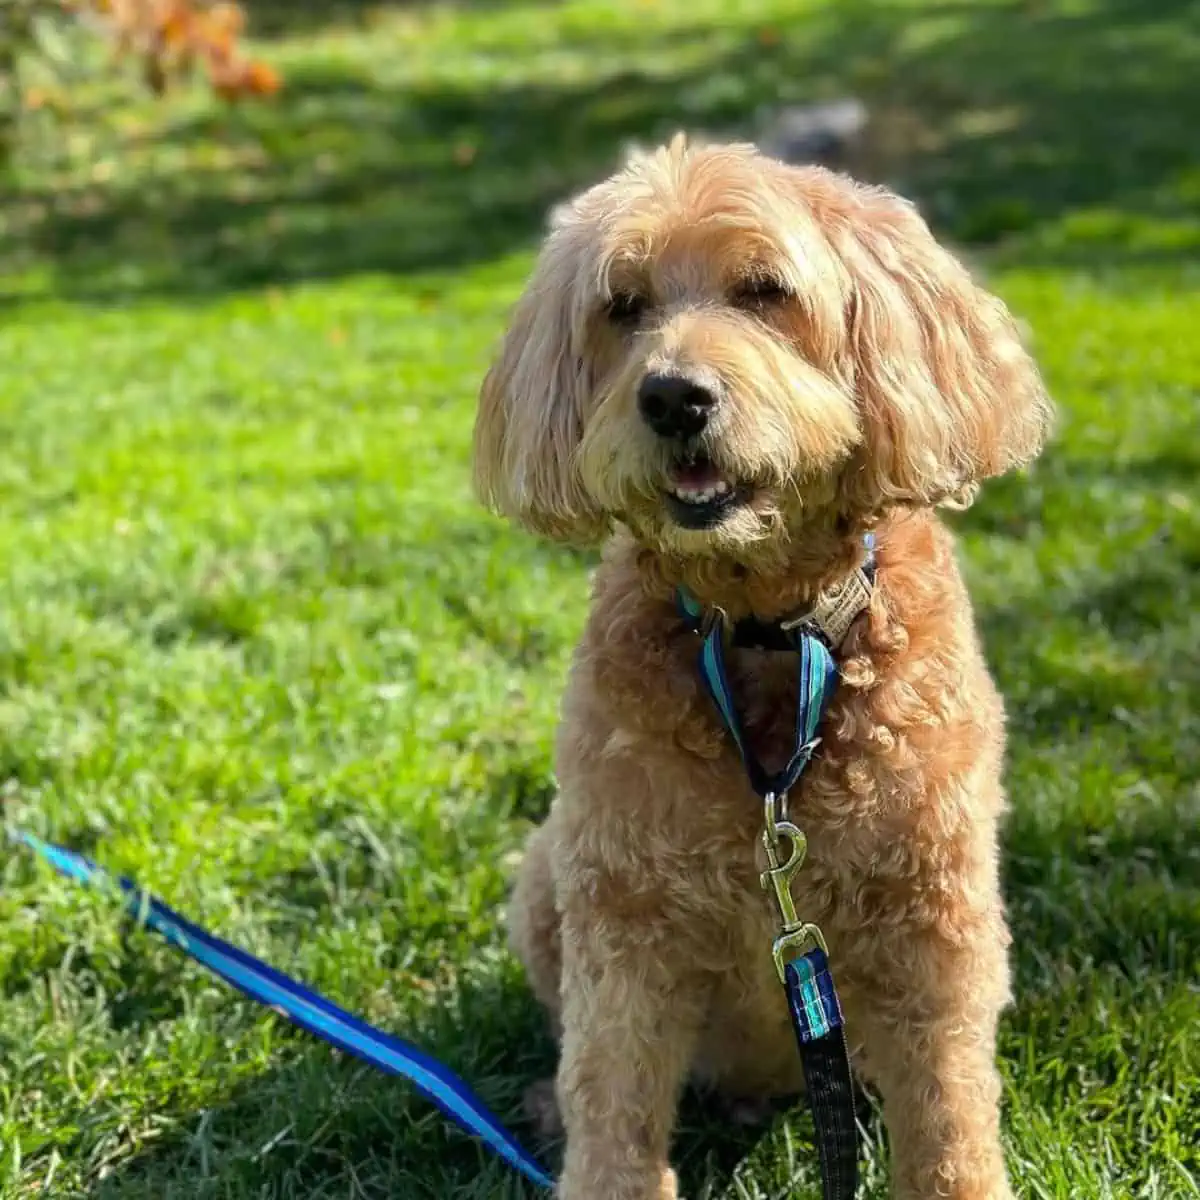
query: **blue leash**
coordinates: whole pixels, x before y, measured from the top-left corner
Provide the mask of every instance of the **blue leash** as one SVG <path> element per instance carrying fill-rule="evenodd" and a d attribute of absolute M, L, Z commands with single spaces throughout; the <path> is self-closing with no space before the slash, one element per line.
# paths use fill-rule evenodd
<path fill-rule="evenodd" d="M 769 624 L 752 617 L 731 624 L 718 612 L 709 614 L 691 593 L 681 586 L 676 593 L 677 608 L 688 627 L 700 637 L 699 674 L 741 759 L 752 789 L 765 802 L 764 846 L 769 866 L 760 879 L 765 890 L 773 891 L 782 926 L 771 950 L 786 995 L 813 1118 L 825 1200 L 854 1200 L 858 1181 L 858 1136 L 853 1083 L 842 1013 L 821 929 L 798 918 L 790 884 L 803 863 L 808 844 L 804 834 L 787 816 L 787 795 L 800 778 L 817 748 L 819 727 L 836 690 L 838 671 L 830 645 L 817 627 L 808 620 Z M 725 640 L 735 646 L 792 652 L 797 656 L 797 702 L 792 753 L 779 771 L 770 774 L 763 766 L 747 740 L 725 665 Z M 867 579 L 874 575 L 874 538 L 865 538 Z"/>
<path fill-rule="evenodd" d="M 114 877 L 83 855 L 19 831 L 12 836 L 37 853 L 63 875 L 86 884 L 99 885 L 116 882 L 125 895 L 125 906 L 134 917 L 219 977 L 253 999 L 282 1013 L 294 1024 L 335 1047 L 391 1074 L 407 1079 L 459 1127 L 478 1138 L 537 1187 L 549 1190 L 554 1186 L 552 1178 L 514 1138 L 469 1086 L 450 1070 L 405 1041 L 373 1027 L 246 952 L 205 931 L 124 877 Z"/>

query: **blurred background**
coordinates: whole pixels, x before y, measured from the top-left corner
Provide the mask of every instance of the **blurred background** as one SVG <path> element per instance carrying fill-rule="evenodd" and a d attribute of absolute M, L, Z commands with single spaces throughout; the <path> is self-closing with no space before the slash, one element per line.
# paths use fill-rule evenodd
<path fill-rule="evenodd" d="M 523 840 L 552 797 L 552 734 L 563 675 L 584 615 L 591 557 L 537 543 L 478 510 L 467 469 L 475 392 L 553 204 L 615 167 L 627 147 L 689 131 L 755 140 L 791 160 L 820 160 L 906 193 L 1024 320 L 1061 412 L 1056 440 L 1031 472 L 993 483 L 971 511 L 953 517 L 988 654 L 1010 706 L 1010 815 L 1004 858 L 1017 993 L 1002 1033 L 1009 1163 L 1022 1196 L 1179 1198 L 1200 1195 L 1200 337 L 1200 5 L 1182 0 L 608 0 L 357 3 L 352 0 L 0 0 L 0 783 L 5 823 L 66 842 L 145 882 L 172 904 L 447 1060 L 515 1120 L 523 1087 L 553 1068 L 553 1047 L 502 938 L 502 904 Z M 104 897 L 83 894 L 7 848 L 0 852 L 0 1197 L 519 1197 L 522 1186 L 398 1086 L 293 1033 L 129 927 Z M 689 1099 L 677 1154 L 691 1198 L 815 1196 L 817 1175 L 803 1106 L 758 1133 L 733 1132 Z M 873 1128 L 865 1194 L 885 1195 L 886 1147 Z"/>
<path fill-rule="evenodd" d="M 679 128 L 758 138 L 799 158 L 814 151 L 913 195 L 944 233 L 965 243 L 995 245 L 1017 236 L 1043 258 L 1183 251 L 1194 245 L 1196 66 L 1192 5 L 1166 0 L 1150 6 L 1119 0 L 1074 4 L 769 3 L 676 5 L 668 0 L 636 0 L 593 10 L 578 4 L 372 4 L 255 0 L 244 7 L 173 0 L 7 0 L 1 149 L 13 184 L 5 230 L 43 279 L 75 292 L 199 291 L 374 270 L 401 273 L 494 259 L 536 235 L 548 204 L 610 168 L 627 142 L 660 138 Z"/>

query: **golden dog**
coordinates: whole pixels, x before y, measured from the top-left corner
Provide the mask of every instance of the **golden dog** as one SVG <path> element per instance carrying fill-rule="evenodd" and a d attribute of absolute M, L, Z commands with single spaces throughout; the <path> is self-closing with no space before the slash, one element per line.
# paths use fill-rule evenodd
<path fill-rule="evenodd" d="M 997 871 L 1004 713 L 981 652 L 950 536 L 934 508 L 969 503 L 979 482 L 1030 460 L 1043 445 L 1052 409 L 1006 307 L 975 284 L 905 201 L 821 169 L 786 166 L 743 146 L 698 146 L 681 139 L 645 155 L 559 210 L 481 396 L 475 440 L 477 487 L 490 505 L 531 529 L 565 540 L 607 543 L 565 697 L 557 751 L 558 796 L 527 850 L 510 911 L 511 941 L 562 1035 L 556 1096 L 567 1135 L 562 1200 L 664 1200 L 677 1194 L 668 1154 L 679 1089 L 689 1077 L 740 1098 L 796 1093 L 802 1083 L 786 1005 L 769 953 L 777 917 L 759 885 L 761 806 L 695 668 L 698 640 L 675 609 L 678 585 L 732 622 L 750 613 L 767 622 L 806 610 L 859 567 L 868 530 L 877 538 L 877 574 L 870 602 L 836 649 L 842 682 L 821 731 L 822 747 L 791 798 L 792 815 L 809 836 L 809 858 L 793 890 L 800 914 L 824 928 L 839 983 L 854 1068 L 882 1097 L 897 1197 L 1000 1200 L 1010 1194 L 1000 1145 L 995 1032 L 1009 995 L 1008 936 Z M 730 676 L 750 740 L 766 762 L 787 757 L 797 699 L 793 655 L 739 649 L 730 653 Z"/>

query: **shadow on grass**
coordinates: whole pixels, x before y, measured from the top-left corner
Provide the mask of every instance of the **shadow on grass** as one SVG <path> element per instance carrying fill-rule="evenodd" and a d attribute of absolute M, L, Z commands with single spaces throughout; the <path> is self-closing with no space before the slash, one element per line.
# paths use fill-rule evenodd
<path fill-rule="evenodd" d="M 130 171 L 73 190 L 24 188 L 4 204 L 11 222 L 59 295 L 114 300 L 151 294 L 198 295 L 369 271 L 403 274 L 456 268 L 500 256 L 537 235 L 549 205 L 612 166 L 628 138 L 653 139 L 680 127 L 745 132 L 757 107 L 777 102 L 784 82 L 816 98 L 852 89 L 866 97 L 876 115 L 879 170 L 922 199 L 933 218 L 958 240 L 986 243 L 1038 227 L 1083 204 L 1114 210 L 1061 254 L 1087 263 L 1114 251 L 1153 257 L 1195 254 L 1197 243 L 1138 249 L 1140 223 L 1190 214 L 1200 191 L 1188 115 L 1200 109 L 1200 19 L 1193 5 L 1167 0 L 1144 12 L 1126 0 L 1094 0 L 1090 5 L 945 3 L 916 10 L 853 0 L 766 39 L 747 26 L 741 46 L 723 40 L 705 54 L 704 30 L 664 35 L 654 69 L 616 67 L 583 83 L 445 79 L 437 83 L 390 87 L 349 66 L 297 64 L 278 103 L 179 120 L 160 136 L 173 165 Z M 643 52 L 656 46 L 620 29 L 598 35 L 581 29 L 563 37 L 563 50 L 618 49 L 623 36 Z M 292 21 L 308 6 L 271 4 Z M 695 53 L 677 53 L 690 37 Z"/>

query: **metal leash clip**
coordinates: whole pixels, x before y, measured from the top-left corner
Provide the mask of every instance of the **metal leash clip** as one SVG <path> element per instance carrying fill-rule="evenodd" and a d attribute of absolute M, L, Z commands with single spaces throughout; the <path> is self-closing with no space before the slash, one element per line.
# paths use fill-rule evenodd
<path fill-rule="evenodd" d="M 791 890 L 791 882 L 803 864 L 807 850 L 807 839 L 804 833 L 788 819 L 786 794 L 779 796 L 768 792 L 764 798 L 765 823 L 762 837 L 769 868 L 760 875 L 760 883 L 764 890 L 772 891 L 781 919 L 781 930 L 773 944 L 772 953 L 780 980 L 786 984 L 785 965 L 814 945 L 827 953 L 825 940 L 819 926 L 799 920 Z M 790 843 L 790 852 L 785 861 L 780 861 L 780 846 L 785 839 Z"/>

